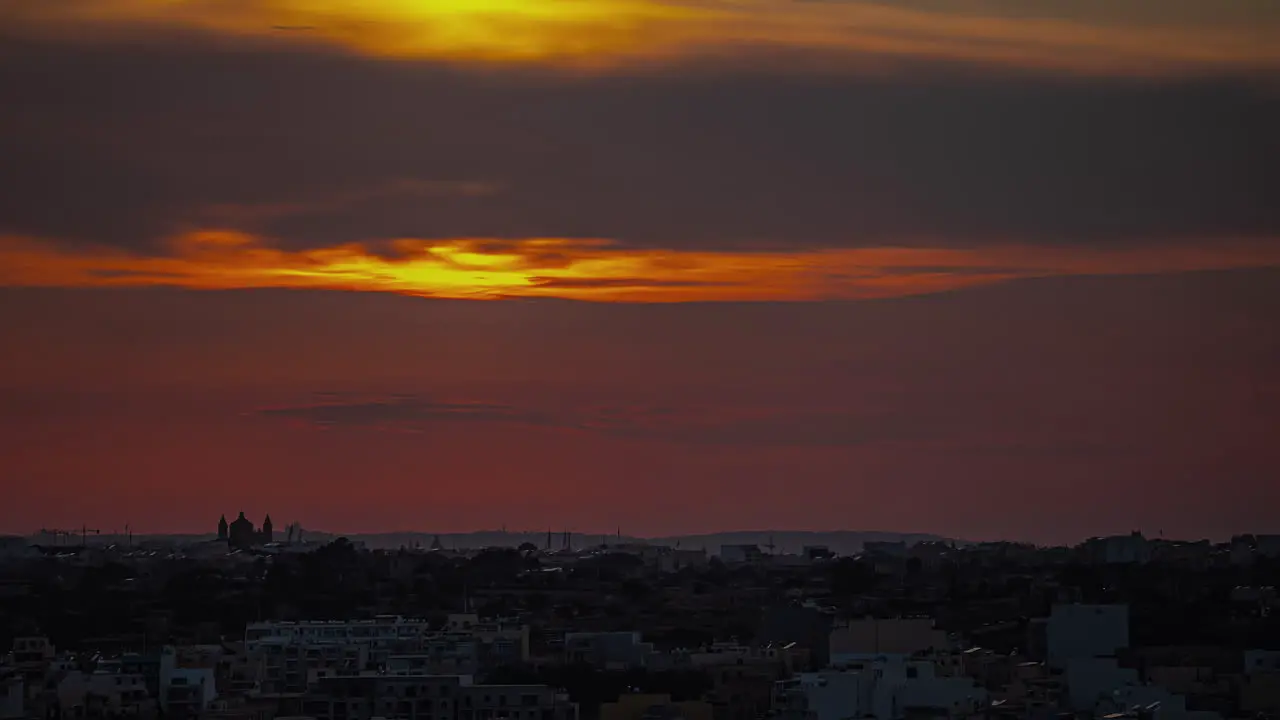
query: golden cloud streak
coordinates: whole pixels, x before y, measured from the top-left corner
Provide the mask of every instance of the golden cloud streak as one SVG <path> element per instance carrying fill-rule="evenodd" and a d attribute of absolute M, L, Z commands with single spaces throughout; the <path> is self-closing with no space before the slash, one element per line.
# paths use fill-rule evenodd
<path fill-rule="evenodd" d="M 1155 17 L 1149 25 L 1089 23 L 1052 18 L 957 14 L 925 11 L 860 0 L 803 1 L 799 0 L 57 0 L 9 0 L 10 23 L 56 32 L 142 30 L 188 28 L 289 43 L 320 43 L 372 56 L 472 62 L 533 63 L 594 69 L 740 53 L 750 47 L 815 52 L 827 57 L 864 60 L 907 57 L 980 62 L 1091 73 L 1181 72 L 1195 69 L 1280 68 L 1280 45 L 1253 26 L 1167 26 Z"/>
<path fill-rule="evenodd" d="M 206 230 L 173 238 L 170 255 L 141 255 L 114 249 L 74 250 L 28 238 L 0 237 L 0 286 L 113 287 L 166 286 L 195 289 L 295 288 L 361 291 L 456 299 L 553 298 L 610 302 L 801 301 L 878 298 L 925 294 L 1030 277 L 1164 273 L 1214 269 L 1280 267 L 1280 244 L 1248 241 L 1214 247 L 1147 247 L 1110 251 L 1092 249 L 1007 246 L 974 249 L 874 248 L 749 253 L 632 249 L 609 240 L 549 238 L 514 240 L 456 239 L 438 240 L 400 239 L 381 244 L 388 252 L 379 253 L 359 244 L 293 251 L 279 249 L 254 236 L 234 231 Z"/>

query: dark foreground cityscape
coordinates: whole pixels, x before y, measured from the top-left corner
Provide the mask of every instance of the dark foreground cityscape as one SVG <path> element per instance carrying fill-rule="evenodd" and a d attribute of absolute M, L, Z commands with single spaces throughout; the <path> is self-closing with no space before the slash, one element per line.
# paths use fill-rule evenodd
<path fill-rule="evenodd" d="M 257 526 L 242 515 L 218 524 L 216 538 L 106 537 L 60 530 L 0 541 L 0 641 L 11 650 L 0 665 L 0 718 L 158 718 L 368 720 L 854 720 L 1104 718 L 1215 720 L 1280 717 L 1280 536 L 1240 535 L 1226 543 L 1184 542 L 1130 535 L 1091 539 L 1072 548 L 864 535 L 859 548 L 779 547 L 768 534 L 758 542 L 696 548 L 563 532 L 490 534 L 504 541 L 474 548 L 436 538 L 394 549 L 368 549 L 360 539 L 310 537 L 299 527 Z"/>

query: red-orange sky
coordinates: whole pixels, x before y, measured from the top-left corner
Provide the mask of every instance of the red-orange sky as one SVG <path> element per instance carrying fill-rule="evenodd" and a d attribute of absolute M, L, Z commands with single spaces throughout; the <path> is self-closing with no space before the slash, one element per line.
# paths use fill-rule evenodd
<path fill-rule="evenodd" d="M 1280 9 L 1268 0 L 1026 0 L 1015 15 L 982 0 L 812 3 L 783 0 L 446 0 L 249 0 L 238 3 L 10 0 L 0 11 L 0 344 L 0 533 L 66 525 L 154 532 L 208 532 L 219 515 L 241 512 L 335 532 L 567 527 L 645 535 L 751 528 L 896 530 L 1051 542 L 1134 529 L 1183 537 L 1280 530 L 1271 508 L 1280 500 L 1280 213 Z"/>

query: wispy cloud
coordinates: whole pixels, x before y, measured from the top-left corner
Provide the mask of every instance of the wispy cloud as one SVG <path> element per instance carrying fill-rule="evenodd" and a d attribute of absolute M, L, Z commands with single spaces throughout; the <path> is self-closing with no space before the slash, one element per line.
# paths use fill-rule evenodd
<path fill-rule="evenodd" d="M 525 424 L 558 424 L 553 416 L 523 411 L 507 405 L 475 402 L 438 402 L 412 395 L 401 395 L 385 398 L 354 400 L 326 397 L 318 404 L 265 409 L 258 412 L 261 416 L 298 420 L 324 428 L 351 427 L 389 427 L 399 429 L 419 429 L 434 422 L 501 422 Z"/>
<path fill-rule="evenodd" d="M 380 200 L 427 200 L 441 198 L 472 198 L 493 196 L 502 190 L 497 184 L 476 181 L 458 180 L 435 180 L 415 178 L 400 178 L 366 188 L 325 192 L 288 200 L 254 203 L 229 203 L 209 205 L 198 209 L 192 217 L 221 225 L 228 224 L 239 225 L 360 209 L 364 205 Z"/>
<path fill-rule="evenodd" d="M 118 249 L 70 249 L 18 237 L 0 237 L 0 285 L 70 287 L 166 286 L 200 289 L 287 288 L 345 290 L 461 299 L 554 298 L 616 302 L 795 301 L 877 298 L 924 294 L 1031 277 L 1144 274 L 1280 266 L 1280 244 L 1257 242 L 1132 247 L 1108 250 L 1083 247 L 994 246 L 964 249 L 893 247 L 778 252 L 683 251 L 636 248 L 605 239 L 540 238 L 517 240 L 485 239 L 399 239 L 293 251 L 281 249 L 259 237 L 235 231 L 202 231 L 174 237 L 168 255 L 142 255 Z"/>
<path fill-rule="evenodd" d="M 324 430 L 363 430 L 428 434 L 446 427 L 467 424 L 533 426 L 647 442 L 724 446 L 849 447 L 867 445 L 898 445 L 927 446 L 941 452 L 995 453 L 1005 451 L 1039 455 L 1047 453 L 1078 454 L 1123 453 L 1127 446 L 1124 441 L 1100 442 L 1072 426 L 1038 424 L 1027 417 L 1015 434 L 987 438 L 975 445 L 969 411 L 972 399 L 957 393 L 952 402 L 920 402 L 920 398 L 904 398 L 900 406 L 835 407 L 691 406 L 679 407 L 565 405 L 527 407 L 499 402 L 440 400 L 412 393 L 383 397 L 317 398 L 318 402 L 265 409 L 253 413 L 261 417 L 291 421 Z"/>
<path fill-rule="evenodd" d="M 319 402 L 258 410 L 258 416 L 300 422 L 322 429 L 364 429 L 427 433 L 438 427 L 460 423 L 508 424 L 554 428 L 648 441 L 706 444 L 848 445 L 931 436 L 940 427 L 926 418 L 865 410 L 829 409 L 656 407 L 636 406 L 589 406 L 528 407 L 485 401 L 451 401 L 410 394 L 368 398 L 318 398 Z"/>
<path fill-rule="evenodd" d="M 537 63 L 595 69 L 713 57 L 739 56 L 755 50 L 796 51 L 837 60 L 840 67 L 878 67 L 875 59 L 928 58 L 1094 73 L 1174 72 L 1192 69 L 1259 68 L 1280 66 L 1280 49 L 1255 27 L 1277 23 L 1275 13 L 1255 12 L 1252 24 L 1170 24 L 1160 11 L 1150 9 L 1127 22 L 1115 23 L 1123 14 L 1047 12 L 1064 4 L 1040 4 L 1042 12 L 975 12 L 972 4 L 956 7 L 882 3 L 869 0 L 438 0 L 238 0 L 231 2 L 136 0 L 9 0 L 5 11 L 16 24 L 67 35 L 189 28 L 277 42 L 325 44 L 372 56 L 458 61 Z"/>

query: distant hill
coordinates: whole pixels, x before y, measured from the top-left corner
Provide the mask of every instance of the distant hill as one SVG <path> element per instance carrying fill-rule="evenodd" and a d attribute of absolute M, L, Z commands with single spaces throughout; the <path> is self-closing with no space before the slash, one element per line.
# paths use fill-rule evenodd
<path fill-rule="evenodd" d="M 942 541 L 950 539 L 931 534 L 875 531 L 790 531 L 753 530 L 647 538 L 624 535 L 573 533 L 571 541 L 574 548 L 593 547 L 605 543 L 649 544 L 692 549 L 704 549 L 711 554 L 718 554 L 722 545 L 756 544 L 765 550 L 771 543 L 775 553 L 800 553 L 804 546 L 822 545 L 839 554 L 846 555 L 860 552 L 866 542 L 882 541 L 915 543 L 925 541 Z M 337 534 L 319 531 L 303 530 L 306 541 L 325 542 L 341 537 L 364 543 L 369 549 L 427 548 L 438 538 L 444 547 L 451 549 L 494 547 L 515 547 L 528 542 L 542 549 L 547 543 L 547 531 L 508 531 L 496 530 L 456 533 L 405 532 Z M 168 535 L 134 535 L 133 542 L 168 542 L 178 544 L 212 540 L 214 534 L 172 534 Z M 103 535 L 87 537 L 90 546 L 126 542 L 126 537 Z M 552 531 L 551 548 L 561 548 L 561 532 Z M 53 544 L 52 538 L 32 534 L 30 542 Z M 62 540 L 67 544 L 78 544 L 79 537 Z M 967 541 L 956 540 L 957 544 L 967 544 Z"/>
<path fill-rule="evenodd" d="M 805 546 L 825 546 L 834 552 L 845 556 L 861 552 L 865 542 L 897 542 L 904 541 L 910 545 L 926 541 L 947 541 L 952 539 L 925 533 L 902 533 L 879 531 L 763 531 L 743 531 L 655 538 L 649 542 L 674 546 L 678 543 L 681 548 L 705 548 L 712 553 L 718 553 L 722 545 L 741 544 L 755 544 L 765 548 L 772 542 L 776 553 L 800 553 Z M 956 540 L 957 544 L 966 544 L 965 541 Z"/>
<path fill-rule="evenodd" d="M 798 553 L 807 545 L 824 545 L 837 554 L 853 554 L 861 551 L 864 543 L 882 541 L 915 543 L 923 541 L 949 540 L 937 535 L 921 533 L 900 533 L 880 531 L 781 531 L 759 530 L 671 536 L 647 538 L 624 535 L 573 533 L 572 540 L 573 547 L 596 546 L 602 543 L 643 543 L 691 549 L 706 549 L 708 553 L 718 554 L 722 545 L 739 544 L 756 544 L 765 549 L 772 541 L 776 553 Z M 442 533 L 438 536 L 442 545 L 447 548 L 515 547 L 528 542 L 542 549 L 547 543 L 547 533 L 532 531 L 478 531 L 469 533 Z M 431 533 L 409 532 L 346 535 L 349 539 L 361 541 L 372 549 L 392 549 L 402 547 L 428 547 L 437 536 Z M 320 540 L 336 536 L 308 531 L 308 539 Z M 551 547 L 561 547 L 561 533 L 552 531 Z"/>

